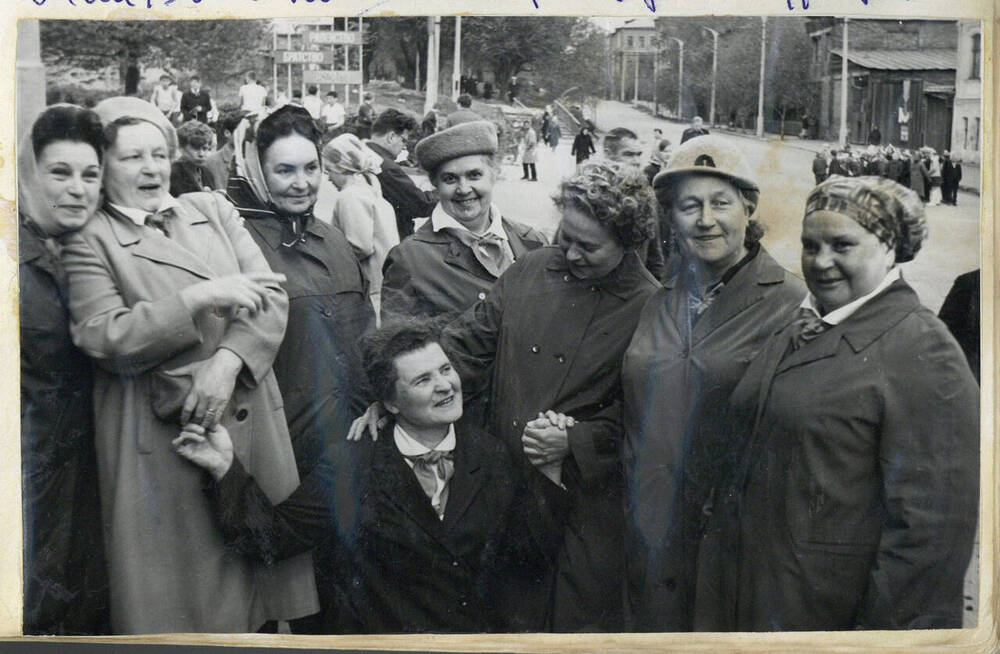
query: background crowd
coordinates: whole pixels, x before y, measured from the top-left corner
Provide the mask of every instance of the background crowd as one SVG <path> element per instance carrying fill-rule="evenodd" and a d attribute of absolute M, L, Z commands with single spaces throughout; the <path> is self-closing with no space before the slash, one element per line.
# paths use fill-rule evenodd
<path fill-rule="evenodd" d="M 493 202 L 503 157 L 500 134 L 460 100 L 459 112 L 417 120 L 392 108 L 376 115 L 369 100 L 350 118 L 334 93 L 272 100 L 250 73 L 236 108 L 220 112 L 195 81 L 179 98 L 166 77 L 148 101 L 126 97 L 105 99 L 92 110 L 58 104 L 43 111 L 19 148 L 19 180 L 26 633 L 248 632 L 288 627 L 295 633 L 502 631 L 757 631 L 960 627 L 979 504 L 978 280 L 960 278 L 940 320 L 921 304 L 897 266 L 916 257 L 928 237 L 922 202 L 955 201 L 957 163 L 884 148 L 816 155 L 816 183 L 802 214 L 802 280 L 780 266 L 761 244 L 760 185 L 740 150 L 694 121 L 676 148 L 659 134 L 646 161 L 636 133 L 624 126 L 605 133 L 599 154 L 589 124 L 573 136 L 576 167 L 552 197 L 561 219 L 553 243 Z M 564 137 L 559 117 L 549 111 L 517 127 L 523 180 L 536 180 L 535 151 Z M 414 157 L 434 188 L 421 190 L 399 164 Z"/>

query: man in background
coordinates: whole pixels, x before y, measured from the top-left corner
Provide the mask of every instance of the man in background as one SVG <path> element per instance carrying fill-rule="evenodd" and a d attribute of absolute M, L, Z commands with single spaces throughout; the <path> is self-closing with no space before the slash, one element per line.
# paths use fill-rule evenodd
<path fill-rule="evenodd" d="M 211 109 L 212 105 L 209 93 L 202 88 L 200 77 L 196 75 L 190 79 L 190 83 L 189 90 L 182 95 L 180 105 L 181 112 L 183 116 L 184 121 L 193 120 L 197 120 L 203 123 L 207 123 L 209 110 Z"/>

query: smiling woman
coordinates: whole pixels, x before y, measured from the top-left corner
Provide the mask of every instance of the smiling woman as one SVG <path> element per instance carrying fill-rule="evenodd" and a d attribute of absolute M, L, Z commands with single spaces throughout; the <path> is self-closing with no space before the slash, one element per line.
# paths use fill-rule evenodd
<path fill-rule="evenodd" d="M 155 107 L 135 98 L 111 98 L 94 107 L 105 125 L 105 203 L 82 229 L 63 237 L 62 260 L 68 277 L 73 341 L 96 362 L 94 384 L 97 459 L 111 584 L 111 624 L 113 633 L 256 631 L 265 620 L 295 618 L 317 610 L 311 561 L 307 554 L 268 569 L 226 551 L 201 488 L 199 470 L 176 456 L 170 444 L 185 424 L 226 425 L 233 434 L 237 453 L 255 472 L 270 497 L 282 500 L 299 484 L 280 397 L 271 365 L 285 329 L 288 296 L 243 227 L 233 206 L 214 193 L 189 193 L 176 200 L 167 192 L 175 141 L 172 127 Z"/>

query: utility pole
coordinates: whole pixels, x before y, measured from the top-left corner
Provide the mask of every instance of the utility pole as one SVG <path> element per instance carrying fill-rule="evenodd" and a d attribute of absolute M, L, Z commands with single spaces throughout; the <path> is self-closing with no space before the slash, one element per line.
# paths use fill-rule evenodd
<path fill-rule="evenodd" d="M 653 93 L 654 117 L 658 117 L 659 113 L 658 108 L 658 82 L 659 70 L 658 66 L 659 56 L 659 37 L 654 37 L 653 68 Z"/>
<path fill-rule="evenodd" d="M 634 91 L 633 104 L 638 104 L 639 94 L 638 84 L 639 80 L 639 65 L 640 55 L 637 50 L 634 54 Z"/>
<path fill-rule="evenodd" d="M 684 61 L 684 41 L 676 37 L 670 37 L 672 40 L 677 42 L 679 47 L 679 63 L 678 68 L 679 70 L 678 79 L 677 119 L 683 119 L 683 73 L 684 69 L 683 65 Z"/>
<path fill-rule="evenodd" d="M 455 34 L 453 64 L 452 87 L 452 100 L 456 102 L 461 91 L 461 16 L 455 16 Z"/>
<path fill-rule="evenodd" d="M 840 115 L 839 143 L 840 147 L 844 147 L 847 143 L 848 137 L 848 127 L 847 118 L 848 98 L 850 87 L 848 73 L 848 19 L 844 18 L 842 45 L 842 62 L 841 71 L 842 79 L 841 92 Z"/>
<path fill-rule="evenodd" d="M 756 130 L 757 136 L 762 138 L 764 135 L 764 92 L 766 61 L 766 16 L 762 16 L 762 29 L 761 46 L 760 69 L 758 107 L 757 123 Z"/>
<path fill-rule="evenodd" d="M 23 20 L 18 23 L 17 30 L 16 59 L 17 85 L 17 123 L 18 135 L 27 133 L 35 119 L 46 107 L 45 87 L 45 71 L 41 58 L 40 29 L 38 20 Z"/>
<path fill-rule="evenodd" d="M 710 116 L 709 120 L 710 126 L 714 127 L 716 118 L 716 86 L 717 66 L 718 40 L 720 33 L 716 30 L 704 26 L 703 29 L 711 33 L 713 40 L 712 75 L 710 109 Z"/>
<path fill-rule="evenodd" d="M 437 101 L 439 78 L 439 67 L 440 63 L 438 47 L 440 42 L 440 17 L 428 17 L 428 50 L 427 73 L 427 84 L 424 109 L 425 115 L 433 109 Z"/>

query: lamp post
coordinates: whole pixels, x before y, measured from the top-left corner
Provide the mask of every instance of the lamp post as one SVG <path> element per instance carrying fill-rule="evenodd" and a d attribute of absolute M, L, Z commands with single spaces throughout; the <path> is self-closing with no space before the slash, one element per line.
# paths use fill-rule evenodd
<path fill-rule="evenodd" d="M 461 93 L 461 16 L 455 16 L 455 34 L 453 63 L 452 86 L 452 92 L 451 96 L 453 101 L 457 101 L 458 97 Z"/>
<path fill-rule="evenodd" d="M 670 37 L 670 39 L 677 42 L 679 47 L 679 68 L 678 91 L 678 102 L 677 117 L 681 119 L 683 118 L 683 106 L 682 102 L 683 88 L 683 73 L 684 51 L 684 41 L 676 37 Z"/>
<path fill-rule="evenodd" d="M 659 49 L 659 37 L 653 37 L 653 46 L 654 50 L 653 55 L 653 93 L 654 117 L 659 117 L 658 104 L 658 71 Z"/>
<path fill-rule="evenodd" d="M 848 74 L 848 19 L 845 17 L 843 29 L 842 60 L 841 74 L 842 78 L 840 112 L 839 144 L 841 148 L 847 144 L 848 138 L 848 127 L 847 118 L 848 96 L 850 88 Z"/>
<path fill-rule="evenodd" d="M 702 26 L 702 29 L 710 33 L 713 38 L 712 73 L 710 109 L 710 116 L 709 121 L 710 125 L 714 127 L 716 114 L 716 82 L 717 64 L 718 40 L 720 32 L 711 28 Z"/>

